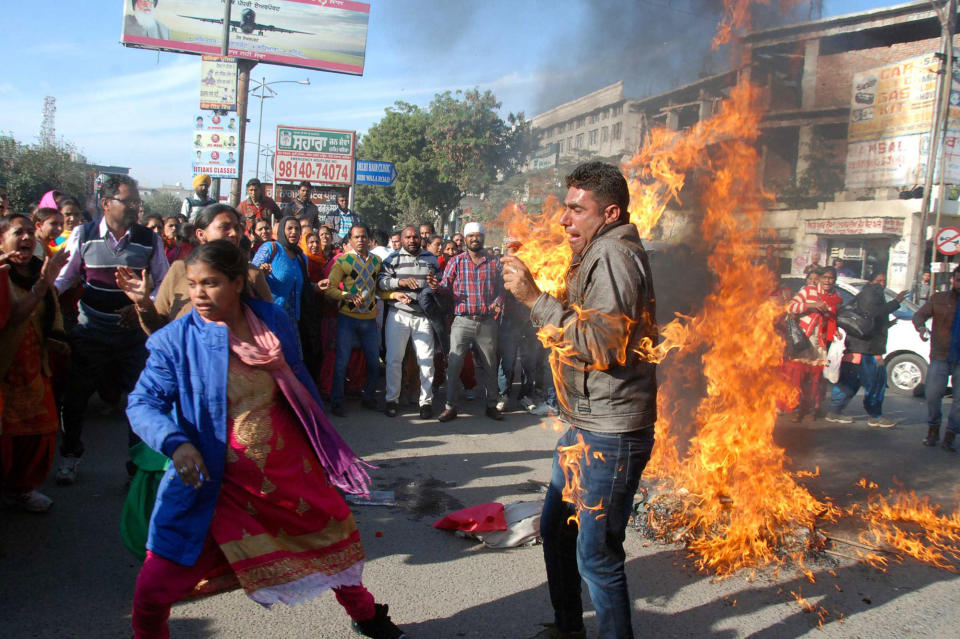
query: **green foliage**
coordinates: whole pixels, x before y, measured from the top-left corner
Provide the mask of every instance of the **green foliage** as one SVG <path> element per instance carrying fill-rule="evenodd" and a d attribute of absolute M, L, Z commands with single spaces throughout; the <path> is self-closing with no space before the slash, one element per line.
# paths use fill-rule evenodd
<path fill-rule="evenodd" d="M 50 146 L 22 144 L 9 135 L 0 135 L 0 182 L 6 185 L 13 210 L 27 212 L 31 204 L 38 202 L 45 192 L 55 189 L 77 198 L 82 203 L 85 198 L 85 165 L 75 160 L 77 150 L 72 145 L 62 142 Z"/>
<path fill-rule="evenodd" d="M 428 110 L 403 102 L 397 102 L 386 110 L 384 118 L 370 129 L 358 145 L 358 159 L 393 162 L 399 175 L 392 187 L 358 186 L 355 200 L 358 213 L 369 223 L 384 230 L 411 223 L 434 222 L 441 233 L 443 226 L 437 222 L 457 206 L 467 192 L 482 193 L 501 176 L 514 171 L 518 168 L 530 136 L 522 115 L 509 114 L 505 122 L 496 112 L 500 105 L 489 91 L 482 94 L 475 90 L 455 96 L 449 92 L 437 95 Z"/>
<path fill-rule="evenodd" d="M 162 192 L 156 192 L 148 196 L 144 196 L 143 200 L 146 211 L 150 214 L 158 214 L 164 217 L 179 215 L 182 204 L 182 200 L 172 193 Z"/>
<path fill-rule="evenodd" d="M 796 182 L 778 185 L 777 200 L 792 207 L 815 207 L 818 202 L 831 200 L 837 191 L 844 189 L 843 177 L 845 172 L 845 166 L 835 146 L 830 141 L 819 135 L 814 135 L 807 152 L 803 157 L 808 164 L 804 171 L 800 173 Z"/>

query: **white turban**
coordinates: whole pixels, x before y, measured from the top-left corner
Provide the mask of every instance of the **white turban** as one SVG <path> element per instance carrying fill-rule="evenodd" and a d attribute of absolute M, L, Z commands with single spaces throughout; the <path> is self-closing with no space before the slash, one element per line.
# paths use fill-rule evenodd
<path fill-rule="evenodd" d="M 463 230 L 463 234 L 467 235 L 475 233 L 484 234 L 484 228 L 480 223 L 476 222 L 469 222 L 464 226 Z"/>

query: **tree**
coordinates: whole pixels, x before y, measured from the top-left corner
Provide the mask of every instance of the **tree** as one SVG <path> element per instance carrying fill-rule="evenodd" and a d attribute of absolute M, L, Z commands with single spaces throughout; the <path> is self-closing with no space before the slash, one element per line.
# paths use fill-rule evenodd
<path fill-rule="evenodd" d="M 76 160 L 77 152 L 74 146 L 62 141 L 52 145 L 25 145 L 8 135 L 0 135 L 0 182 L 6 185 L 13 210 L 27 212 L 31 205 L 39 201 L 44 193 L 54 189 L 77 198 L 82 203 L 85 199 L 84 195 L 86 191 L 85 164 Z"/>
<path fill-rule="evenodd" d="M 435 152 L 435 165 L 441 179 L 456 185 L 463 195 L 467 193 L 480 194 L 499 179 L 507 177 L 517 171 L 526 153 L 530 138 L 529 125 L 522 114 L 509 113 L 505 122 L 497 112 L 501 106 L 492 92 L 475 89 L 454 94 L 448 91 L 437 95 L 430 106 L 430 119 L 425 136 Z"/>
<path fill-rule="evenodd" d="M 182 200 L 173 194 L 165 192 L 156 192 L 143 198 L 145 208 L 148 213 L 161 215 L 164 218 L 177 215 L 181 212 Z"/>
<path fill-rule="evenodd" d="M 383 119 L 371 128 L 363 138 L 358 148 L 357 157 L 364 160 L 376 160 L 393 162 L 399 175 L 391 187 L 357 186 L 356 205 L 357 211 L 371 225 L 386 229 L 405 224 L 435 219 L 436 213 L 450 210 L 459 200 L 459 192 L 455 186 L 441 180 L 435 166 L 434 151 L 425 138 L 430 115 L 420 107 L 399 101 L 387 109 Z"/>

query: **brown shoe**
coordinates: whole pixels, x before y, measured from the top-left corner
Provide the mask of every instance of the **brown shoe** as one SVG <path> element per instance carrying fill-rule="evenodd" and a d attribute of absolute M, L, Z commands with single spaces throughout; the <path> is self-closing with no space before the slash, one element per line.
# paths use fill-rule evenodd
<path fill-rule="evenodd" d="M 442 411 L 438 417 L 438 422 L 446 422 L 450 421 L 454 419 L 458 416 L 456 409 L 449 408 Z"/>
<path fill-rule="evenodd" d="M 489 418 L 499 421 L 503 421 L 503 416 L 500 410 L 497 409 L 496 406 L 490 406 L 486 408 L 485 415 Z"/>

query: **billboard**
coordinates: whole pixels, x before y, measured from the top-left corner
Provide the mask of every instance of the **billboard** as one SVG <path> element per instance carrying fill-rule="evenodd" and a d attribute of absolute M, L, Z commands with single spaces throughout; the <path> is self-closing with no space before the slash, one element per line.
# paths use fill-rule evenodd
<path fill-rule="evenodd" d="M 359 75 L 363 73 L 370 4 L 349 0 L 232 0 L 228 56 L 273 64 Z M 124 0 L 123 21 L 121 43 L 127 46 L 204 55 L 219 55 L 221 51 L 224 7 L 224 0 Z"/>
<path fill-rule="evenodd" d="M 224 111 L 236 111 L 237 97 L 237 63 L 234 58 L 204 55 L 201 60 L 200 108 L 204 109 Z"/>
<path fill-rule="evenodd" d="M 194 117 L 194 126 L 191 136 L 191 157 L 194 175 L 204 173 L 216 178 L 237 178 L 238 144 L 239 139 L 238 120 L 234 114 L 222 115 L 214 113 L 204 113 Z"/>
<path fill-rule="evenodd" d="M 350 185 L 353 181 L 353 169 L 355 133 L 350 131 L 304 127 L 296 127 L 279 125 L 276 134 L 276 150 L 274 158 L 274 177 L 277 182 L 297 182 L 305 180 L 312 182 L 335 185 Z"/>
<path fill-rule="evenodd" d="M 846 189 L 907 186 L 924 181 L 929 135 L 935 112 L 938 61 L 935 54 L 931 52 L 853 75 L 845 184 Z M 960 126 L 960 69 L 955 69 L 950 93 L 949 126 Z M 946 180 L 951 183 L 960 182 L 960 166 L 951 152 L 958 132 L 950 130 L 948 134 L 948 164 Z"/>

